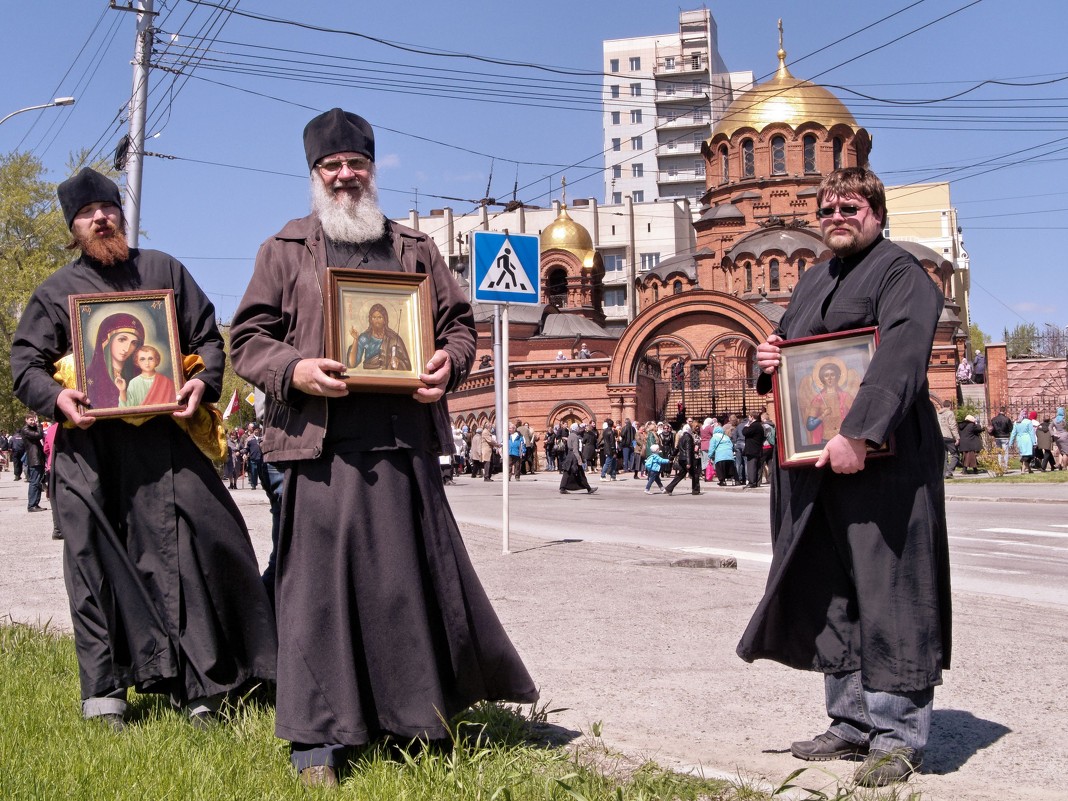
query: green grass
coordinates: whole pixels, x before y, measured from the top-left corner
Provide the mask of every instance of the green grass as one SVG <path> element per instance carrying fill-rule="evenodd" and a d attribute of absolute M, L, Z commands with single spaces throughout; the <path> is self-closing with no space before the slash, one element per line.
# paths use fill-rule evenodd
<path fill-rule="evenodd" d="M 196 730 L 159 697 L 132 694 L 126 729 L 120 734 L 81 718 L 73 639 L 45 628 L 0 622 L 0 800 L 191 801 L 291 799 L 372 799 L 494 801 L 668 801 L 767 801 L 806 786 L 806 778 L 823 788 L 789 794 L 791 799 L 912 799 L 907 787 L 886 791 L 855 791 L 819 770 L 798 771 L 770 792 L 744 782 L 710 781 L 668 771 L 651 762 L 634 762 L 605 748 L 599 736 L 588 736 L 579 743 L 562 744 L 544 709 L 521 710 L 497 704 L 482 704 L 452 721 L 453 747 L 442 751 L 376 747 L 368 750 L 349 767 L 339 790 L 302 788 L 289 764 L 287 744 L 273 737 L 274 710 L 259 701 L 245 700 L 226 710 L 226 721 L 206 731 Z"/>

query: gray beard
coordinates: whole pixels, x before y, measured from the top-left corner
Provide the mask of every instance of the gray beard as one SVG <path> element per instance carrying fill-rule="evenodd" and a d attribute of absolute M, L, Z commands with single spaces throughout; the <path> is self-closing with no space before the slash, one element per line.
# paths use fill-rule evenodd
<path fill-rule="evenodd" d="M 327 237 L 336 242 L 360 244 L 377 241 L 385 234 L 386 220 L 378 205 L 377 189 L 372 175 L 364 186 L 362 194 L 356 202 L 346 196 L 336 197 L 317 174 L 313 173 L 310 180 L 312 210 L 318 216 Z"/>

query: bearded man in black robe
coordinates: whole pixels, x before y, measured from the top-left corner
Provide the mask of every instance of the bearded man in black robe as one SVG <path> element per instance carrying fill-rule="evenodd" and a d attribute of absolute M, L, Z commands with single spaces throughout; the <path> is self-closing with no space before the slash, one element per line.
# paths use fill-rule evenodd
<path fill-rule="evenodd" d="M 950 587 L 943 477 L 944 451 L 926 377 L 935 329 L 945 298 L 914 257 L 881 236 L 886 215 L 884 186 L 874 174 L 860 167 L 833 171 L 818 188 L 817 200 L 822 236 L 835 257 L 804 272 L 776 332 L 757 348 L 758 390 L 767 392 L 780 361 L 780 341 L 878 325 L 879 344 L 856 396 L 837 433 L 826 442 L 814 467 L 771 471 L 773 560 L 765 593 L 737 649 L 743 659 L 771 658 L 797 668 L 823 672 L 830 729 L 811 740 L 794 742 L 790 749 L 797 758 L 816 761 L 866 756 L 855 777 L 864 786 L 878 786 L 905 779 L 919 766 L 928 737 L 934 690 L 950 660 Z M 867 449 L 894 437 L 895 455 L 868 459 Z"/>
<path fill-rule="evenodd" d="M 474 315 L 434 243 L 425 235 L 387 220 L 378 207 L 374 181 L 374 133 L 360 116 L 335 108 L 313 119 L 304 130 L 304 142 L 312 189 L 313 214 L 290 222 L 261 246 L 252 279 L 233 320 L 231 353 L 236 371 L 266 393 L 264 458 L 286 469 L 277 557 L 276 602 L 280 635 L 276 735 L 291 742 L 291 759 L 305 785 L 334 785 L 351 749 L 389 735 L 403 740 L 446 738 L 448 718 L 480 699 L 534 702 L 537 690 L 498 619 L 472 567 L 444 492 L 437 456 L 453 451 L 453 435 L 443 395 L 466 379 L 475 351 Z M 347 367 L 325 356 L 322 280 L 328 266 L 423 274 L 429 285 L 436 351 L 420 366 L 422 386 L 412 396 L 350 391 L 338 377 Z"/>
<path fill-rule="evenodd" d="M 48 277 L 30 298 L 15 335 L 10 355 L 16 395 L 28 406 L 62 424 L 53 444 L 54 506 L 64 538 L 64 574 L 71 610 L 81 684 L 83 715 L 121 729 L 128 687 L 168 695 L 173 704 L 184 708 L 198 726 L 206 724 L 224 697 L 253 680 L 274 678 L 276 651 L 273 617 L 244 521 L 210 461 L 178 423 L 193 419 L 200 404 L 219 399 L 224 365 L 223 341 L 215 323 L 215 309 L 182 265 L 164 252 L 128 248 L 117 185 L 88 167 L 58 187 L 59 200 L 80 257 Z M 82 344 L 73 340 L 68 295 L 173 289 L 181 353 L 199 357 L 203 367 L 176 392 L 182 410 L 145 419 L 106 418 L 94 420 L 89 395 L 55 381 L 57 362 Z"/>

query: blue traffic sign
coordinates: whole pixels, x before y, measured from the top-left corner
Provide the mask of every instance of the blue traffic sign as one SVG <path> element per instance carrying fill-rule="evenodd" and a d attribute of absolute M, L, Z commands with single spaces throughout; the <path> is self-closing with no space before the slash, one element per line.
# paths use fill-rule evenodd
<path fill-rule="evenodd" d="M 540 305 L 540 277 L 539 236 L 533 235 L 509 234 L 476 230 L 473 234 L 472 248 L 474 300 L 485 303 L 508 303 L 532 305 Z"/>

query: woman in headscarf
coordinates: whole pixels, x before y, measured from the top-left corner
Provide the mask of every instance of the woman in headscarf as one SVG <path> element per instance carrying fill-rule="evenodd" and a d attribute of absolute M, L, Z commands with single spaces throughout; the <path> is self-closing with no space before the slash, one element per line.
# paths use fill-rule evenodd
<path fill-rule="evenodd" d="M 1020 455 L 1021 467 L 1021 473 L 1033 473 L 1031 463 L 1037 439 L 1032 421 L 1026 412 L 1021 412 L 1019 419 L 1014 424 L 1008 444 L 1010 448 L 1015 443 Z"/>
<path fill-rule="evenodd" d="M 131 358 L 143 342 L 145 337 L 143 324 L 133 315 L 126 313 L 116 313 L 105 318 L 99 326 L 92 359 L 86 371 L 87 393 L 95 409 L 120 407 L 120 393 L 126 390 L 127 382 L 140 373 Z"/>
<path fill-rule="evenodd" d="M 958 448 L 962 456 L 962 462 L 964 466 L 964 473 L 977 474 L 979 471 L 977 467 L 977 454 L 982 448 L 982 438 L 976 419 L 973 415 L 968 415 L 958 424 L 959 434 Z"/>

